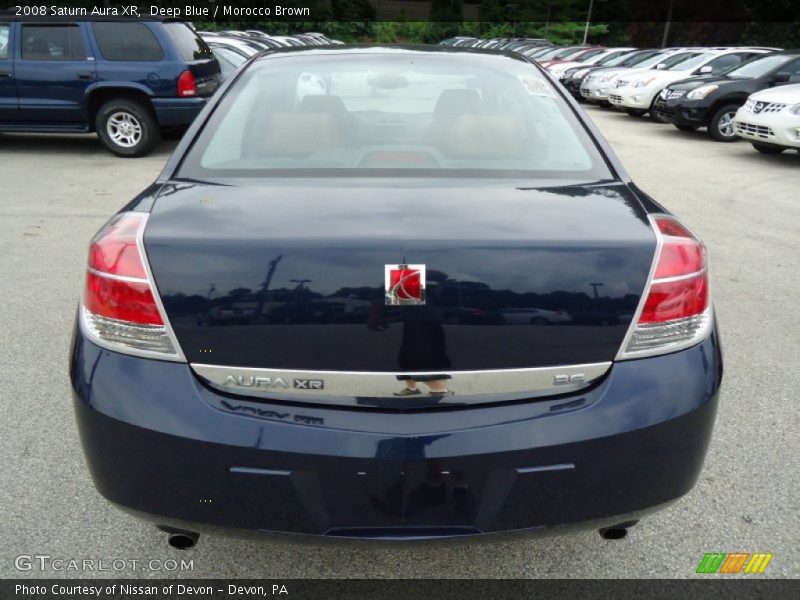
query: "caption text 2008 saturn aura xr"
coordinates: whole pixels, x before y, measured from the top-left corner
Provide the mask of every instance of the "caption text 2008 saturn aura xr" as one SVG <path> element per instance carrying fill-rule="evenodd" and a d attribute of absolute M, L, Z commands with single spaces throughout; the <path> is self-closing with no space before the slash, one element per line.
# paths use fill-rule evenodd
<path fill-rule="evenodd" d="M 606 537 L 620 537 L 636 520 L 687 493 L 698 476 L 711 435 L 723 367 L 709 294 L 705 248 L 689 230 L 631 182 L 609 147 L 573 100 L 524 57 L 462 49 L 340 47 L 279 51 L 252 59 L 210 101 L 153 184 L 112 218 L 92 240 L 74 339 L 71 372 L 78 426 L 95 485 L 108 500 L 172 533 L 174 545 L 190 546 L 201 531 L 249 530 L 369 539 L 422 539 L 502 532 L 545 530 L 575 524 L 601 529 Z"/>

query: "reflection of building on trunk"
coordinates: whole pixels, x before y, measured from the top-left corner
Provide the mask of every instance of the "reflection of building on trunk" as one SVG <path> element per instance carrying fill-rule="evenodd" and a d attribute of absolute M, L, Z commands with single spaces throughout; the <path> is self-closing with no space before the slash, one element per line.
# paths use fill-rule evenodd
<path fill-rule="evenodd" d="M 431 396 L 443 396 L 452 395 L 452 391 L 448 390 L 448 381 L 452 377 L 445 373 L 439 374 L 434 372 L 441 370 L 446 371 L 452 366 L 446 350 L 441 303 L 443 291 L 440 282 L 447 279 L 446 274 L 438 271 L 428 271 L 427 275 L 428 283 L 426 305 L 402 307 L 403 321 L 402 341 L 398 357 L 398 364 L 401 370 L 412 374 L 396 377 L 405 383 L 405 388 L 394 395 L 401 396 L 416 395 L 422 393 L 417 387 L 418 382 L 425 384 L 429 388 Z M 416 372 L 423 372 L 427 375 L 412 375 Z"/>

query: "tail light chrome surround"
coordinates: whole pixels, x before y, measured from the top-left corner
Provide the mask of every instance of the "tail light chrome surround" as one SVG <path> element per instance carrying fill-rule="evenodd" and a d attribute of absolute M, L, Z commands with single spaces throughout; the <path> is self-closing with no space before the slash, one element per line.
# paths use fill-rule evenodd
<path fill-rule="evenodd" d="M 127 219 L 136 219 L 138 223 L 135 238 L 136 254 L 146 278 L 130 276 L 101 271 L 87 263 L 84 286 L 79 308 L 78 319 L 81 330 L 87 338 L 97 345 L 111 351 L 147 358 L 179 362 L 187 362 L 168 319 L 154 280 L 143 242 L 143 237 L 149 214 L 137 212 L 124 212 L 116 215 L 106 223 L 94 237 L 91 244 L 100 241 L 108 228 Z M 105 280 L 122 284 L 129 284 L 140 287 L 147 286 L 160 318 L 161 324 L 148 323 L 145 319 L 139 322 L 133 320 L 113 318 L 94 312 L 87 307 L 87 295 L 91 293 L 90 289 L 90 279 L 97 281 Z"/>

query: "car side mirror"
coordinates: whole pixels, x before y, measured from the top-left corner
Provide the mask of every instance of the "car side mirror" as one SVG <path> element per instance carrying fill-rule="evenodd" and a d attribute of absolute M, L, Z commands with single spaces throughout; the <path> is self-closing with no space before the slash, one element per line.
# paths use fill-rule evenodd
<path fill-rule="evenodd" d="M 771 78 L 771 82 L 774 84 L 788 83 L 790 79 L 790 74 L 786 72 L 777 73 Z"/>
<path fill-rule="evenodd" d="M 713 67 L 709 65 L 706 65 L 697 70 L 697 74 L 707 74 L 712 72 L 713 71 Z"/>
<path fill-rule="evenodd" d="M 666 66 L 666 64 L 664 63 L 658 63 L 655 68 L 658 70 L 661 70 L 665 68 Z"/>

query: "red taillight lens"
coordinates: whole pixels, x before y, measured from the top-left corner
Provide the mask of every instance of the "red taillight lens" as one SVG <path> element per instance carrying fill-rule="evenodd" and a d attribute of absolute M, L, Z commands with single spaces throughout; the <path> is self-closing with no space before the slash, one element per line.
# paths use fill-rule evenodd
<path fill-rule="evenodd" d="M 668 282 L 656 283 L 652 284 L 639 320 L 640 323 L 662 323 L 668 321 L 690 317 L 703 312 L 708 306 L 707 282 L 705 273 L 694 277 Z"/>
<path fill-rule="evenodd" d="M 90 246 L 84 302 L 85 309 L 98 316 L 136 324 L 163 325 L 163 321 L 153 295 L 139 248 L 138 238 L 146 220 L 143 215 L 127 212 L 112 219 L 95 237 Z"/>
<path fill-rule="evenodd" d="M 87 278 L 84 306 L 89 311 L 98 316 L 132 323 L 154 325 L 163 325 L 163 321 L 160 315 L 148 282 L 135 282 L 113 279 L 89 272 Z"/>
<path fill-rule="evenodd" d="M 621 354 L 621 358 L 631 358 L 668 352 L 687 347 L 703 338 L 710 329 L 709 291 L 705 249 L 701 242 L 673 217 L 660 215 L 653 218 L 660 245 L 652 280 L 646 288 L 642 309 L 637 321 L 632 324 L 633 331 L 629 341 Z"/>
<path fill-rule="evenodd" d="M 192 72 L 186 69 L 178 78 L 177 86 L 178 96 L 185 97 L 195 96 L 197 93 L 197 87 L 195 78 Z"/>
<path fill-rule="evenodd" d="M 138 249 L 137 236 L 143 220 L 139 215 L 131 215 L 124 218 L 112 220 L 98 234 L 90 245 L 88 264 L 90 268 L 104 273 L 136 278 L 145 279 L 146 276 Z"/>
<path fill-rule="evenodd" d="M 705 267 L 705 254 L 703 246 L 696 239 L 664 238 L 655 274 L 654 279 L 661 279 L 681 276 L 702 271 Z"/>
<path fill-rule="evenodd" d="M 639 322 L 644 323 L 659 323 L 693 316 L 703 312 L 708 306 L 706 263 L 704 247 L 683 225 L 671 217 L 660 216 L 653 219 L 661 235 L 661 247 L 655 271 Z"/>

